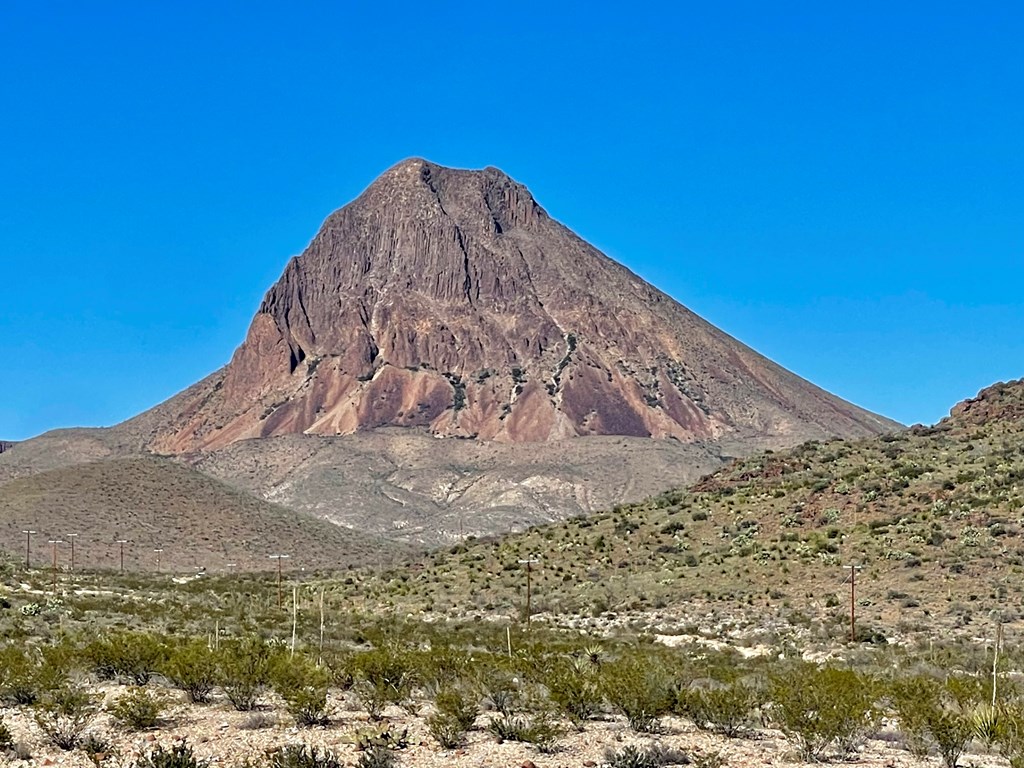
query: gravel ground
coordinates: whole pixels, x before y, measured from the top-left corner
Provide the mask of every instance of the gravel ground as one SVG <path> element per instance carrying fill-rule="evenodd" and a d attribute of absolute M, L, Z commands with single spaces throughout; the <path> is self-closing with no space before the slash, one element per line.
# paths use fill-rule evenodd
<path fill-rule="evenodd" d="M 698 731 L 687 721 L 666 717 L 663 733 L 652 737 L 631 732 L 623 719 L 617 717 L 588 723 L 583 734 L 571 729 L 558 740 L 554 754 L 543 754 L 530 745 L 498 741 L 484 728 L 488 715 L 478 718 L 478 729 L 470 731 L 465 747 L 452 751 L 439 748 L 429 736 L 423 715 L 414 717 L 395 707 L 385 711 L 385 721 L 398 729 L 407 728 L 409 746 L 397 753 L 399 768 L 573 768 L 603 765 L 607 749 L 618 750 L 629 744 L 644 746 L 656 743 L 685 752 L 698 766 L 747 768 L 801 763 L 792 746 L 776 731 L 765 729 L 753 733 L 750 738 L 728 739 Z M 297 729 L 279 708 L 267 708 L 255 713 L 238 713 L 222 702 L 203 706 L 178 704 L 170 708 L 166 723 L 156 731 L 128 732 L 112 723 L 108 715 L 101 713 L 87 731 L 99 734 L 113 745 L 117 753 L 102 764 L 113 768 L 129 768 L 137 757 L 159 744 L 169 746 L 186 737 L 198 758 L 209 760 L 212 766 L 237 766 L 248 758 L 261 759 L 267 750 L 287 744 L 305 743 L 333 750 L 345 764 L 354 765 L 360 756 L 350 739 L 355 732 L 371 725 L 366 715 L 344 696 L 331 698 L 331 726 L 308 729 Z M 64 768 L 95 768 L 91 759 L 81 752 L 64 752 L 47 745 L 44 737 L 27 709 L 0 709 L 0 714 L 17 741 L 28 748 L 31 759 L 0 759 L 0 764 L 18 768 L 57 766 Z M 842 762 L 873 768 L 941 767 L 941 761 L 934 756 L 923 763 L 900 748 L 893 732 L 883 732 L 883 738 L 869 740 L 858 753 Z M 1006 766 L 1008 762 L 994 755 L 973 752 L 960 759 L 961 767 L 992 768 Z M 121 691 L 117 685 L 101 688 L 108 700 Z M 251 728 L 255 719 L 264 720 L 264 727 Z"/>

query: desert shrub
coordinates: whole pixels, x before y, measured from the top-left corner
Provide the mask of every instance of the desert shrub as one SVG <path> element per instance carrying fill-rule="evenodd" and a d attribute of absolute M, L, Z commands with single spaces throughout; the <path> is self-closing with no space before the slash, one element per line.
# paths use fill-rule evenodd
<path fill-rule="evenodd" d="M 274 654 L 270 646 L 258 637 L 249 637 L 242 640 L 223 644 L 217 659 L 217 676 L 225 694 L 235 709 L 239 711 L 250 711 L 254 709 L 258 699 L 269 681 Z"/>
<path fill-rule="evenodd" d="M 137 731 L 154 728 L 159 724 L 166 705 L 166 698 L 161 694 L 137 686 L 131 688 L 123 693 L 111 704 L 107 707 L 107 711 L 117 723 L 128 729 Z"/>
<path fill-rule="evenodd" d="M 344 768 L 345 764 L 335 753 L 330 750 L 302 744 L 297 745 L 291 744 L 267 753 L 267 768 Z"/>
<path fill-rule="evenodd" d="M 931 678 L 918 677 L 898 680 L 890 685 L 889 696 L 913 754 L 924 756 L 929 752 L 929 743 L 934 744 L 947 768 L 956 768 L 959 758 L 976 732 L 975 711 L 982 692 L 980 685 L 971 678 L 950 678 L 943 682 Z"/>
<path fill-rule="evenodd" d="M 541 752 L 550 752 L 554 750 L 555 742 L 565 732 L 545 713 L 539 713 L 532 716 L 508 716 L 492 717 L 488 724 L 488 730 L 500 741 L 510 741 L 528 743 L 534 746 Z"/>
<path fill-rule="evenodd" d="M 217 659 L 204 641 L 191 641 L 173 648 L 170 652 L 162 670 L 165 677 L 176 687 L 184 691 L 191 702 L 200 704 L 208 703 L 218 678 Z"/>
<path fill-rule="evenodd" d="M 407 653 L 394 646 L 383 646 L 356 655 L 353 660 L 356 682 L 353 690 L 372 719 L 379 719 L 388 703 L 409 707 L 416 678 L 415 669 Z"/>
<path fill-rule="evenodd" d="M 691 762 L 689 756 L 681 752 L 656 744 L 646 748 L 628 745 L 618 752 L 611 749 L 606 749 L 604 763 L 607 768 L 662 768 L 662 766 L 685 765 Z"/>
<path fill-rule="evenodd" d="M 1024 768 L 1024 707 L 1018 702 L 1003 708 L 999 725 L 996 732 L 995 744 L 999 752 L 1009 763 L 1011 768 Z"/>
<path fill-rule="evenodd" d="M 100 736 L 95 733 L 91 732 L 82 739 L 79 745 L 79 750 L 89 757 L 94 764 L 98 765 L 105 760 L 116 756 L 116 751 L 112 744 Z"/>
<path fill-rule="evenodd" d="M 42 692 L 39 676 L 38 661 L 29 650 L 12 645 L 8 645 L 0 650 L 0 691 L 4 699 L 18 705 L 32 705 Z"/>
<path fill-rule="evenodd" d="M 13 749 L 14 745 L 13 735 L 7 725 L 0 719 L 0 753 L 6 753 Z"/>
<path fill-rule="evenodd" d="M 759 697 L 754 687 L 738 682 L 730 684 L 716 683 L 700 687 L 691 686 L 679 692 L 677 702 L 680 713 L 686 716 L 700 729 L 715 731 L 730 737 L 737 737 L 749 721 L 751 713 L 759 702 Z"/>
<path fill-rule="evenodd" d="M 847 754 L 877 725 L 879 713 L 875 705 L 876 686 L 871 680 L 853 671 L 802 663 L 793 666 L 788 671 L 774 676 L 770 682 L 771 718 L 787 737 L 795 743 L 807 760 L 820 760 L 830 748 L 843 755 Z"/>
<path fill-rule="evenodd" d="M 85 729 L 97 714 L 98 708 L 97 697 L 78 687 L 67 685 L 43 694 L 33 705 L 35 721 L 51 744 L 63 750 L 72 750 L 77 746 Z"/>
<path fill-rule="evenodd" d="M 604 696 L 614 708 L 626 717 L 631 728 L 638 732 L 655 732 L 660 726 L 660 718 L 671 711 L 674 701 L 671 678 L 663 665 L 650 658 L 638 656 L 624 658 L 606 666 L 602 674 L 602 689 Z"/>
<path fill-rule="evenodd" d="M 161 745 L 136 760 L 131 768 L 204 768 L 208 765 L 208 761 L 198 761 L 194 755 L 193 749 L 183 740 L 167 750 Z"/>
<path fill-rule="evenodd" d="M 373 747 L 361 753 L 356 763 L 356 768 L 394 768 L 398 762 L 396 754 L 390 749 L 383 747 Z"/>
<path fill-rule="evenodd" d="M 451 685 L 438 691 L 434 703 L 437 711 L 428 717 L 427 723 L 430 734 L 443 748 L 450 749 L 457 748 L 464 740 L 465 734 L 474 724 L 480 709 L 475 696 L 463 686 Z"/>
<path fill-rule="evenodd" d="M 496 711 L 504 716 L 510 716 L 517 713 L 523 707 L 521 686 L 517 677 L 507 669 L 501 668 L 487 668 L 478 671 L 477 685 L 485 700 L 487 708 Z"/>
<path fill-rule="evenodd" d="M 284 700 L 287 711 L 294 717 L 297 724 L 302 727 L 309 727 L 328 724 L 327 707 L 327 699 L 330 676 L 327 670 L 316 666 L 313 662 L 301 656 L 290 659 L 281 659 L 271 668 L 271 681 L 275 690 Z"/>
<path fill-rule="evenodd" d="M 90 664 L 94 672 L 101 681 L 120 677 L 138 686 L 144 686 L 164 665 L 167 655 L 167 648 L 160 638 L 150 633 L 121 631 L 112 633 L 101 639 L 94 640 L 83 649 L 82 655 Z"/>
<path fill-rule="evenodd" d="M 580 729 L 585 721 L 591 719 L 600 711 L 603 700 L 600 684 L 599 667 L 587 658 L 573 657 L 554 666 L 546 680 L 551 701 L 563 713 Z"/>

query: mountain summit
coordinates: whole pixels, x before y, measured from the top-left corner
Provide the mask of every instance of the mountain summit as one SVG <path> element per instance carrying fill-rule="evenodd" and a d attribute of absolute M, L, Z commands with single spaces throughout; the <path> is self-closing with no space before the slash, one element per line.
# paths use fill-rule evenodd
<path fill-rule="evenodd" d="M 243 439 L 290 434 L 343 435 L 389 426 L 418 428 L 439 436 L 519 443 L 592 435 L 619 435 L 705 442 L 727 438 L 764 445 L 828 436 L 862 436 L 890 429 L 897 425 L 835 397 L 788 372 L 717 329 L 606 256 L 549 216 L 526 188 L 495 168 L 473 171 L 451 169 L 412 158 L 389 169 L 353 202 L 330 215 L 306 250 L 288 263 L 281 278 L 267 293 L 242 344 L 226 367 L 159 408 L 162 417 L 150 444 L 154 450 L 170 453 L 216 450 Z"/>

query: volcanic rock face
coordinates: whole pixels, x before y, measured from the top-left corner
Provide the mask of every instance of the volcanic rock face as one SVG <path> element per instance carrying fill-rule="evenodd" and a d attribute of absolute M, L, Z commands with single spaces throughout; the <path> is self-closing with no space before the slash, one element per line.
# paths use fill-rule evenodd
<path fill-rule="evenodd" d="M 896 425 L 832 396 L 784 370 L 718 330 L 608 258 L 548 216 L 525 188 L 495 168 L 464 172 L 410 159 L 388 170 L 355 201 L 331 215 L 303 254 L 289 262 L 279 282 L 269 290 L 243 342 L 228 366 L 174 400 L 173 412 L 154 429 L 150 447 L 166 454 L 218 449 L 243 439 L 287 434 L 342 435 L 388 426 L 419 427 L 439 436 L 530 443 L 586 435 L 622 435 L 704 442 L 724 438 L 786 443 L 822 436 L 860 436 L 890 429 Z"/>

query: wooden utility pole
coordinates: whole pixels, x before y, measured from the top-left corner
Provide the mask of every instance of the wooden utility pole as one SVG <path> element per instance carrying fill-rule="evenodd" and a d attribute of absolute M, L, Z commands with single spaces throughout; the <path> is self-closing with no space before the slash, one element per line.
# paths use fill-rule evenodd
<path fill-rule="evenodd" d="M 855 621 L 855 607 L 856 603 L 855 592 L 855 572 L 863 567 L 859 565 L 849 565 L 843 567 L 850 570 L 850 639 L 851 643 L 856 642 Z"/>
<path fill-rule="evenodd" d="M 76 533 L 69 533 L 65 535 L 67 536 L 70 543 L 71 551 L 70 555 L 71 559 L 70 564 L 70 572 L 73 574 L 75 570 L 75 539 L 79 535 Z"/>
<path fill-rule="evenodd" d="M 30 552 L 31 536 L 38 532 L 34 530 L 22 530 L 21 532 L 26 535 L 26 559 L 25 563 L 26 567 L 26 570 L 30 569 Z"/>
<path fill-rule="evenodd" d="M 57 589 L 57 569 L 58 563 L 57 544 L 64 543 L 63 540 L 49 540 L 49 542 L 52 546 L 52 587 L 54 595 L 56 595 Z"/>
<path fill-rule="evenodd" d="M 519 559 L 517 563 L 526 565 L 526 622 L 529 626 L 531 622 L 531 569 L 532 565 L 538 563 L 539 559 L 535 558 Z"/>
<path fill-rule="evenodd" d="M 277 559 L 277 582 L 278 604 L 279 609 L 283 608 L 282 583 L 282 560 L 291 557 L 287 554 L 274 554 L 269 555 L 269 559 Z"/>
<path fill-rule="evenodd" d="M 127 540 L 121 539 L 114 542 L 119 544 L 120 552 L 120 573 L 123 574 L 124 572 L 124 545 L 129 542 Z"/>

